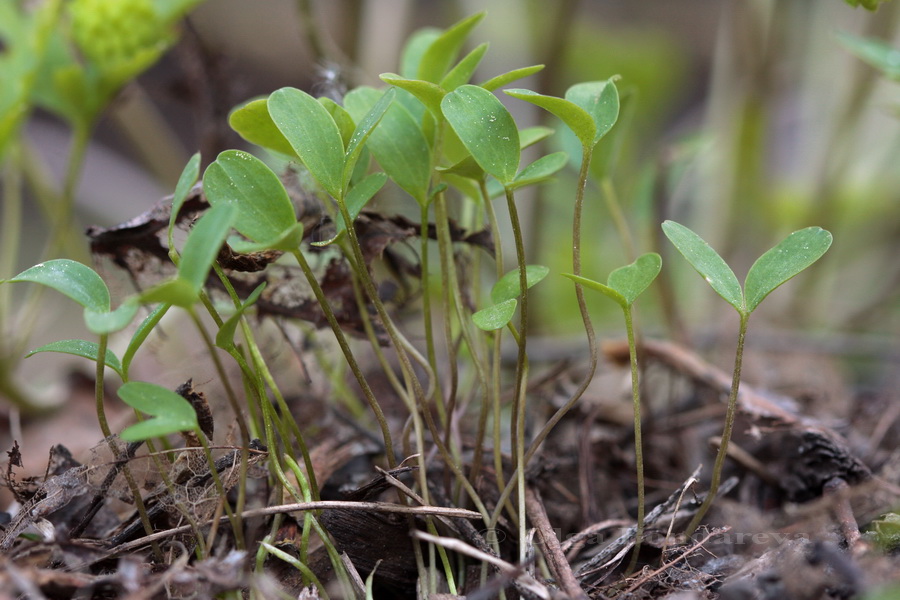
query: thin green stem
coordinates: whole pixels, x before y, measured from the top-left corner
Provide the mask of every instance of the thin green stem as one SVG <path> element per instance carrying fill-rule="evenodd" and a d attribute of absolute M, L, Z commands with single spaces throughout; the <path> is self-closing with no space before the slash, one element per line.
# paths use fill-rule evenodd
<path fill-rule="evenodd" d="M 502 331 L 494 331 L 493 336 L 493 349 L 491 367 L 490 391 L 492 395 L 493 419 L 493 454 L 495 473 L 498 488 L 502 489 L 506 486 L 502 462 L 501 408 L 501 385 L 500 381 L 502 338 Z M 486 184 L 486 180 L 482 179 L 479 183 L 482 198 L 494 242 L 494 249 L 496 276 L 498 282 L 504 274 L 504 266 L 502 242 L 499 226 L 488 189 Z M 480 467 L 480 461 L 473 461 L 473 473 L 477 474 L 476 465 Z M 480 459 L 480 444 L 476 448 L 476 459 Z"/>
<path fill-rule="evenodd" d="M 633 262 L 636 258 L 636 251 L 634 242 L 615 189 L 610 177 L 606 176 L 601 182 L 601 186 L 606 204 L 625 250 L 628 262 Z"/>
<path fill-rule="evenodd" d="M 637 563 L 644 531 L 645 509 L 645 494 L 644 467 L 642 445 L 641 406 L 637 352 L 633 323 L 632 307 L 627 305 L 623 307 L 629 350 L 631 371 L 635 446 L 638 503 L 637 514 L 637 525 L 634 548 L 630 564 L 626 572 L 632 572 Z"/>
<path fill-rule="evenodd" d="M 108 334 L 100 334 L 98 344 L 98 352 L 96 361 L 95 382 L 95 406 L 99 424 L 103 436 L 112 443 L 112 433 L 109 427 L 106 417 L 104 403 L 105 395 L 104 391 L 105 357 L 108 345 Z M 118 459 L 118 447 L 112 452 Z"/>
<path fill-rule="evenodd" d="M 47 256 L 51 257 L 55 256 L 65 249 L 75 239 L 70 239 L 70 235 L 77 229 L 77 225 L 73 221 L 74 208 L 77 192 L 77 188 L 88 146 L 91 138 L 92 122 L 82 122 L 75 125 L 73 131 L 73 138 L 60 202 L 54 211 L 55 220 L 52 224 L 52 236 L 48 247 Z"/>
<path fill-rule="evenodd" d="M 73 131 L 73 138 L 62 192 L 56 204 L 49 204 L 46 212 L 50 225 L 51 236 L 44 252 L 45 258 L 55 258 L 63 252 L 73 258 L 81 258 L 84 263 L 86 259 L 84 249 L 79 247 L 67 247 L 77 239 L 77 225 L 73 219 L 76 192 L 92 130 L 92 122 L 85 121 L 75 124 Z M 44 314 L 40 300 L 45 290 L 45 286 L 35 286 L 24 302 L 22 312 L 16 320 L 22 333 L 16 337 L 20 340 L 12 349 L 13 357 L 22 354 L 36 323 Z"/>
<path fill-rule="evenodd" d="M 233 400 L 232 406 L 241 434 L 242 440 L 237 503 L 233 512 L 226 503 L 226 511 L 232 524 L 236 539 L 240 547 L 244 548 L 243 529 L 240 515 L 243 511 L 246 499 L 246 488 L 247 462 L 249 458 L 248 449 L 250 441 L 250 433 L 244 418 L 237 404 L 236 398 L 228 380 L 228 376 L 220 359 L 214 343 L 195 310 L 191 307 L 188 311 L 190 318 L 201 335 L 208 352 L 213 361 L 220 380 L 226 387 L 228 396 Z M 211 472 L 220 495 L 224 498 L 225 492 L 215 468 L 215 462 L 210 452 L 204 436 L 198 435 L 209 463 Z"/>
<path fill-rule="evenodd" d="M 108 345 L 108 334 L 100 334 L 98 342 L 98 352 L 96 360 L 95 383 L 95 407 L 100 428 L 113 456 L 116 460 L 120 459 L 121 454 L 106 419 L 104 403 L 105 396 L 104 383 L 105 367 L 105 357 Z M 128 466 L 123 466 L 123 473 L 133 497 L 145 532 L 149 535 L 153 533 L 153 529 L 141 495 L 141 491 Z M 154 554 L 161 559 L 161 552 L 154 542 Z"/>
<path fill-rule="evenodd" d="M 690 536 L 699 526 L 714 501 L 720 484 L 721 476 L 727 454 L 730 438 L 732 434 L 737 408 L 737 401 L 739 390 L 744 345 L 748 321 L 750 312 L 740 312 L 740 318 L 739 333 L 732 382 L 722 437 L 715 461 L 708 493 L 697 512 L 685 531 L 685 536 Z"/>
<path fill-rule="evenodd" d="M 443 284 L 448 303 L 447 312 L 447 321 L 449 325 L 449 312 L 451 308 L 455 309 L 461 336 L 467 346 L 472 357 L 472 364 L 483 389 L 487 390 L 488 376 L 484 369 L 482 358 L 478 354 L 478 349 L 471 327 L 471 314 L 464 311 L 466 305 L 461 296 L 461 288 L 453 255 L 453 249 L 445 194 L 440 192 L 435 199 L 436 228 L 441 257 L 441 267 L 445 277 Z M 448 420 L 445 426 L 445 434 L 446 442 L 449 447 L 450 427 L 457 397 L 457 375 L 455 365 L 458 353 L 458 343 L 452 346 L 448 343 L 449 360 L 451 365 L 451 392 L 449 396 Z M 447 334 L 450 342 L 450 328 L 448 327 Z M 480 464 L 480 451 L 478 451 Z M 483 438 L 483 428 L 481 430 Z"/>
<path fill-rule="evenodd" d="M 525 563 L 527 546 L 526 538 L 525 499 L 525 433 L 527 358 L 526 346 L 528 322 L 528 298 L 524 243 L 513 192 L 507 188 L 506 193 L 507 203 L 515 244 L 521 294 L 520 307 L 520 335 L 517 340 L 518 348 L 516 370 L 515 392 L 512 415 L 513 421 L 511 425 L 513 450 L 515 459 L 514 464 L 517 471 L 517 486 L 520 562 Z"/>
<path fill-rule="evenodd" d="M 22 182 L 18 146 L 14 144 L 10 151 L 11 159 L 1 166 L 3 170 L 2 183 L 3 187 L 2 234 L 0 238 L 0 279 L 12 277 L 18 262 L 23 209 Z M 16 338 L 12 329 L 11 311 L 12 287 L 0 285 L 0 394 L 18 409 L 27 412 L 34 412 L 35 408 L 25 392 L 16 384 L 13 375 L 20 353 L 16 353 L 10 341 Z"/>
<path fill-rule="evenodd" d="M 431 294 L 430 285 L 428 207 L 428 203 L 420 203 L 420 253 L 423 323 L 426 345 L 426 353 L 429 364 L 436 377 L 438 372 L 432 317 Z M 438 408 L 440 421 L 445 422 L 446 416 L 442 386 L 436 382 L 436 401 Z"/>
<path fill-rule="evenodd" d="M 308 263 L 300 250 L 296 249 L 292 252 L 312 289 L 315 296 L 329 323 L 347 362 L 379 424 L 384 442 L 388 464 L 391 469 L 397 465 L 389 426 L 381 408 L 362 372 L 350 348 L 347 340 L 317 280 Z M 344 222 L 352 223 L 347 214 Z M 348 227 L 349 232 L 353 227 Z"/>
<path fill-rule="evenodd" d="M 589 346 L 589 363 L 588 370 L 579 386 L 568 401 L 555 412 L 533 440 L 525 456 L 526 463 L 530 461 L 550 432 L 584 394 L 593 379 L 599 359 L 596 338 L 585 299 L 583 287 L 576 283 L 575 287 L 577 300 Z M 581 236 L 584 193 L 589 173 L 589 166 L 592 159 L 592 147 L 583 147 L 583 155 L 576 192 L 572 237 L 573 255 L 573 273 L 577 276 L 581 276 Z"/>
<path fill-rule="evenodd" d="M 409 355 L 409 345 L 400 335 L 381 301 L 371 275 L 367 270 L 354 226 L 350 226 L 346 229 L 354 254 L 355 262 L 359 266 L 358 271 L 366 292 L 389 336 L 396 353 L 405 378 L 411 386 L 418 405 L 418 411 L 413 410 L 414 420 L 420 410 L 436 446 L 446 467 L 450 469 L 471 498 L 477 509 L 487 521 L 488 515 L 483 503 L 472 485 L 468 480 L 444 443 L 427 402 L 425 393 L 413 370 Z M 420 465 L 419 474 L 423 497 L 427 498 L 427 481 L 425 477 L 425 464 L 423 460 Z M 345 202 L 337 202 L 345 223 L 353 223 L 346 206 Z"/>

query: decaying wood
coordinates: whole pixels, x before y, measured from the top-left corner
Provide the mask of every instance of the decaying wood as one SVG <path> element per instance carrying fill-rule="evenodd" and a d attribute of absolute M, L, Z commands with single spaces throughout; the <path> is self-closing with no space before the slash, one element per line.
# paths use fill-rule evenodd
<path fill-rule="evenodd" d="M 525 507 L 528 518 L 536 529 L 542 552 L 557 583 L 571 600 L 585 600 L 589 597 L 580 586 L 562 550 L 560 542 L 550 523 L 539 492 L 530 486 L 526 491 Z"/>
<path fill-rule="evenodd" d="M 606 546 L 599 552 L 575 571 L 575 576 L 582 581 L 613 564 L 617 564 L 634 544 L 637 531 L 637 524 L 626 529 L 618 538 Z M 679 506 L 686 491 L 696 483 L 700 470 L 699 466 L 685 482 L 664 501 L 648 512 L 644 520 L 645 531 L 666 515 L 670 514 L 672 518 L 671 511 Z M 720 494 L 726 494 L 735 483 L 727 481 L 720 486 Z M 699 502 L 695 505 L 699 508 Z"/>

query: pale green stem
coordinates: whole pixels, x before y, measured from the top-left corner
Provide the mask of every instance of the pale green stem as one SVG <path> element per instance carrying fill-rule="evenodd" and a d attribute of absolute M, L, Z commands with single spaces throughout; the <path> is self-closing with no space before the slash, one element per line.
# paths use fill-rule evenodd
<path fill-rule="evenodd" d="M 366 268 L 360 245 L 353 226 L 346 228 L 354 254 L 355 261 L 359 267 L 358 271 L 366 292 L 374 306 L 392 342 L 405 377 L 412 387 L 418 406 L 418 411 L 413 411 L 414 419 L 420 410 L 436 446 L 445 464 L 451 471 L 469 495 L 478 510 L 487 521 L 488 514 L 475 489 L 465 476 L 441 438 L 439 429 L 427 404 L 425 393 L 413 370 L 406 345 L 401 338 L 378 295 L 374 282 Z M 424 478 L 425 474 L 424 460 L 420 464 L 419 474 L 423 497 L 428 498 L 427 489 L 427 482 Z M 337 202 L 345 223 L 353 223 L 344 202 Z"/>
<path fill-rule="evenodd" d="M 390 364 L 379 342 L 367 308 L 364 294 L 360 287 L 360 283 L 356 278 L 352 278 L 352 284 L 357 307 L 367 338 L 387 380 L 399 398 L 402 398 L 407 406 L 414 406 L 414 399 L 409 397 L 409 391 L 399 379 Z"/>
<path fill-rule="evenodd" d="M 568 401 L 558 409 L 537 435 L 524 456 L 522 463 L 527 464 L 554 427 L 582 396 L 592 381 L 598 361 L 598 354 L 595 334 L 587 307 L 582 286 L 576 283 L 576 296 L 588 340 L 590 357 L 589 368 L 582 382 Z M 588 176 L 593 147 L 583 146 L 583 155 L 576 192 L 575 205 L 573 220 L 573 271 L 576 276 L 581 274 L 581 228 L 584 194 Z M 498 507 L 504 503 L 511 492 L 514 480 L 511 480 L 503 489 L 498 502 Z M 525 475 L 520 473 L 520 466 L 516 464 L 514 476 L 516 481 Z M 495 511 L 493 524 L 499 516 L 499 511 Z"/>
<path fill-rule="evenodd" d="M 242 515 L 244 504 L 247 459 L 243 456 L 247 454 L 248 447 L 242 445 L 241 452 L 242 456 L 239 477 L 239 497 L 237 505 L 233 511 L 226 497 L 227 492 L 216 468 L 209 444 L 203 431 L 198 428 L 194 433 L 202 446 L 210 471 L 216 489 L 232 528 L 237 548 L 242 550 L 246 548 L 243 532 Z M 212 528 L 206 548 L 213 548 Z"/>
<path fill-rule="evenodd" d="M 247 464 L 249 456 L 248 451 L 250 436 L 248 428 L 237 404 L 236 399 L 228 381 L 228 377 L 218 355 L 218 351 L 195 310 L 191 306 L 188 310 L 189 316 L 197 329 L 200 333 L 208 352 L 214 363 L 219 377 L 222 382 L 227 388 L 229 397 L 233 399 L 232 407 L 242 435 L 242 440 L 237 503 L 233 512 L 226 501 L 226 511 L 231 522 L 238 546 L 244 549 L 243 528 L 240 515 L 243 511 L 245 503 Z M 215 467 L 215 462 L 210 452 L 204 435 L 198 435 L 206 455 L 214 481 L 220 496 L 224 498 L 225 492 Z"/>
<path fill-rule="evenodd" d="M 515 458 L 514 464 L 517 474 L 517 496 L 518 504 L 517 511 L 519 530 L 520 563 L 525 563 L 527 546 L 526 538 L 525 497 L 525 429 L 527 360 L 526 345 L 528 321 L 528 301 L 527 280 L 523 237 L 512 190 L 506 189 L 507 203 L 515 244 L 521 294 L 520 307 L 520 335 L 517 340 L 518 346 L 516 373 L 515 392 L 512 415 L 513 421 L 511 425 L 513 450 Z"/>
<path fill-rule="evenodd" d="M 446 418 L 445 401 L 442 388 L 437 379 L 438 372 L 434 336 L 432 317 L 430 282 L 428 220 L 428 204 L 423 202 L 420 206 L 420 262 L 421 274 L 423 322 L 426 345 L 426 351 L 428 362 L 435 375 L 436 402 L 438 407 L 439 419 L 444 423 Z"/>
<path fill-rule="evenodd" d="M 45 258 L 55 258 L 64 251 L 71 257 L 84 259 L 84 249 L 66 248 L 76 238 L 77 224 L 73 221 L 74 206 L 78 182 L 89 142 L 92 128 L 91 123 L 83 123 L 74 125 L 72 145 L 69 156 L 62 193 L 57 206 L 51 206 L 48 213 L 51 235 L 44 253 Z M 18 335 L 19 343 L 13 346 L 13 356 L 22 354 L 37 321 L 43 314 L 41 300 L 46 286 L 35 286 L 23 305 L 23 313 L 16 319 L 23 334 Z"/>
<path fill-rule="evenodd" d="M 299 447 L 307 470 L 307 474 L 314 497 L 318 500 L 318 485 L 313 467 L 305 441 L 295 419 L 291 416 L 289 408 L 260 352 L 256 343 L 251 338 L 248 342 L 248 348 L 256 369 L 272 392 L 282 413 L 278 421 L 284 428 L 284 422 L 291 431 Z M 286 429 L 280 432 L 285 443 L 289 440 Z M 271 408 L 271 403 L 263 401 L 263 406 Z"/>
<path fill-rule="evenodd" d="M 117 459 L 119 456 L 118 449 L 112 441 L 112 433 L 110 429 L 105 415 L 104 394 L 105 357 L 108 346 L 108 334 L 100 334 L 98 344 L 98 352 L 96 361 L 95 382 L 95 406 L 99 424 L 103 436 L 109 441 L 113 454 Z"/>
<path fill-rule="evenodd" d="M 626 252 L 628 262 L 633 262 L 636 258 L 636 251 L 633 239 L 619 201 L 618 196 L 610 178 L 605 176 L 601 182 L 601 186 L 606 204 Z"/>
<path fill-rule="evenodd" d="M 453 338 L 452 315 L 455 309 L 460 310 L 459 304 L 454 302 L 453 291 L 458 291 L 455 281 L 454 261 L 452 244 L 445 233 L 448 216 L 446 205 L 445 195 L 441 193 L 434 198 L 435 227 L 436 227 L 441 275 L 441 286 L 443 305 L 444 338 L 447 355 L 449 386 L 449 396 L 446 400 L 449 405 L 444 412 L 451 413 L 455 405 L 458 376 L 458 370 L 456 348 Z M 445 443 L 450 444 L 449 436 L 452 414 L 443 416 L 442 422 L 445 428 Z M 464 324 L 460 316 L 460 327 L 464 329 Z"/>
<path fill-rule="evenodd" d="M 388 423 L 375 396 L 350 349 L 349 344 L 315 276 L 302 253 L 298 248 L 292 252 L 312 289 L 315 296 L 329 323 L 347 362 L 380 426 L 385 446 L 388 464 L 391 469 L 396 466 L 393 444 Z M 352 223 L 348 214 L 345 218 L 345 223 Z M 350 226 L 347 231 L 354 229 Z"/>
<path fill-rule="evenodd" d="M 73 222 L 74 206 L 77 194 L 77 188 L 92 130 L 92 123 L 75 124 L 73 131 L 73 140 L 66 172 L 63 190 L 59 206 L 55 207 L 56 217 L 52 227 L 52 236 L 48 250 L 47 256 L 52 258 L 65 248 L 70 241 L 69 236 L 78 226 Z"/>
<path fill-rule="evenodd" d="M 638 504 L 637 511 L 637 525 L 634 549 L 630 564 L 626 572 L 631 572 L 635 568 L 640 550 L 644 530 L 645 510 L 645 493 L 644 470 L 642 443 L 641 406 L 637 352 L 633 323 L 632 307 L 627 305 L 623 307 L 629 350 L 631 371 L 635 446 Z"/>
<path fill-rule="evenodd" d="M 598 362 L 598 352 L 596 338 L 585 299 L 583 287 L 576 282 L 575 287 L 577 300 L 589 346 L 589 366 L 584 378 L 569 400 L 555 412 L 534 439 L 525 456 L 526 464 L 531 459 L 550 432 L 583 395 L 592 381 Z M 589 167 L 592 157 L 593 147 L 583 147 L 583 155 L 576 192 L 575 205 L 573 220 L 573 273 L 577 276 L 581 276 L 581 236 L 584 193 L 589 173 Z"/>
<path fill-rule="evenodd" d="M 116 444 L 106 418 L 104 403 L 105 396 L 104 392 L 105 358 L 108 342 L 108 334 L 100 334 L 98 342 L 98 352 L 96 361 L 95 382 L 95 406 L 99 425 L 114 458 L 118 460 L 120 456 L 119 448 Z M 149 535 L 154 532 L 142 498 L 140 489 L 129 468 L 126 464 L 123 468 L 123 473 L 133 497 L 145 532 Z M 154 553 L 161 558 L 161 553 L 154 542 Z"/>
<path fill-rule="evenodd" d="M 23 209 L 21 187 L 21 172 L 17 164 L 19 156 L 17 145 L 13 145 L 10 152 L 14 157 L 3 166 L 3 191 L 2 234 L 0 242 L 0 279 L 12 277 L 18 261 Z M 10 286 L 0 285 L 0 341 L 0 394 L 20 410 L 30 412 L 35 410 L 26 394 L 21 390 L 14 380 L 13 373 L 19 361 L 16 357 L 22 353 L 15 353 L 12 343 L 7 349 L 8 342 L 16 337 L 11 327 L 10 310 L 12 296 Z"/>
<path fill-rule="evenodd" d="M 739 334 L 734 365 L 733 376 L 722 437 L 715 461 L 708 493 L 697 512 L 685 531 L 685 537 L 690 536 L 699 526 L 715 499 L 720 484 L 721 476 L 736 415 L 742 363 L 743 350 L 748 321 L 750 313 L 739 311 L 740 317 Z"/>
<path fill-rule="evenodd" d="M 500 381 L 502 338 L 501 331 L 494 331 L 493 336 L 494 343 L 492 359 L 491 386 L 493 414 L 493 452 L 494 464 L 498 489 L 502 489 L 506 486 L 502 462 L 501 407 L 501 386 Z M 499 282 L 504 274 L 504 267 L 502 243 L 499 226 L 490 196 L 484 178 L 480 183 L 480 189 L 494 243 L 496 277 Z M 480 459 L 480 444 L 476 448 L 476 458 Z M 476 464 L 480 466 L 480 460 L 477 463 L 473 460 L 473 473 L 477 473 L 474 468 Z"/>
<path fill-rule="evenodd" d="M 442 271 L 447 275 L 443 284 L 448 302 L 453 305 L 448 307 L 448 317 L 450 308 L 455 308 L 461 334 L 472 356 L 472 363 L 482 387 L 487 390 L 488 374 L 485 372 L 482 359 L 478 354 L 478 347 L 471 331 L 471 315 L 464 312 L 465 304 L 462 299 L 453 251 L 445 196 L 442 192 L 435 200 L 436 225 L 441 256 Z M 450 396 L 449 415 L 452 419 L 452 413 L 456 403 L 456 372 L 457 352 L 450 352 L 449 357 L 452 371 L 453 392 Z M 450 445 L 450 418 L 445 426 L 446 444 Z M 481 447 L 479 442 L 475 448 Z M 448 326 L 448 341 L 450 331 Z M 483 426 L 481 430 L 483 439 Z M 458 449 L 453 448 L 458 454 Z M 476 451 L 479 455 L 480 464 L 480 452 Z"/>

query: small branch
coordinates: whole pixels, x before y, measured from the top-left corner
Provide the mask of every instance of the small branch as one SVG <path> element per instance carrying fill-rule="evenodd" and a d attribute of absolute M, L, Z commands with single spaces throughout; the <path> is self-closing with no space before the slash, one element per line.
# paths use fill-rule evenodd
<path fill-rule="evenodd" d="M 526 515 L 536 529 L 542 552 L 557 583 L 570 599 L 585 600 L 589 597 L 580 586 L 563 551 L 559 540 L 550 523 L 539 493 L 536 489 L 529 487 L 526 491 L 525 497 Z"/>
<path fill-rule="evenodd" d="M 637 526 L 633 525 L 617 538 L 578 569 L 576 576 L 581 579 L 602 569 L 609 558 L 623 556 L 636 534 Z M 678 504 L 687 488 L 695 483 L 699 474 L 700 468 L 699 466 L 684 483 L 677 489 L 662 503 L 658 505 L 648 513 L 644 521 L 645 527 L 654 523 Z"/>
<path fill-rule="evenodd" d="M 406 514 L 413 515 L 431 515 L 470 519 L 482 519 L 482 514 L 464 509 L 430 506 L 406 506 L 398 504 L 379 502 L 327 501 L 318 501 L 280 505 L 244 511 L 239 515 L 244 519 L 285 513 L 326 509 L 351 510 L 357 510 Z M 123 544 L 113 549 L 109 555 L 122 554 L 156 541 L 191 531 L 191 526 L 187 525 L 158 532 L 128 543 Z M 222 516 L 219 520 L 227 520 L 228 516 Z M 212 522 L 208 520 L 204 525 Z"/>
<path fill-rule="evenodd" d="M 643 576 L 639 579 L 630 587 L 621 594 L 625 596 L 635 591 L 652 578 L 657 576 L 676 564 L 682 561 L 688 556 L 706 543 L 710 539 L 714 536 L 730 531 L 731 527 L 724 527 L 724 528 L 713 530 L 707 536 L 679 554 L 678 557 L 664 564 L 654 571 Z"/>
<path fill-rule="evenodd" d="M 860 539 L 860 534 L 859 527 L 850 503 L 849 486 L 845 480 L 839 477 L 835 477 L 824 484 L 824 490 L 825 494 L 832 497 L 835 501 L 832 508 L 839 525 L 841 533 L 847 544 L 848 548 L 852 549 Z"/>
<path fill-rule="evenodd" d="M 513 578 L 516 585 L 519 589 L 529 592 L 532 596 L 541 600 L 550 600 L 552 596 L 547 587 L 538 582 L 524 571 L 524 565 L 516 566 L 490 554 L 481 551 L 457 539 L 434 536 L 418 530 L 412 533 L 413 537 L 419 540 L 439 545 L 453 551 L 487 563 L 496 567 L 505 575 Z"/>

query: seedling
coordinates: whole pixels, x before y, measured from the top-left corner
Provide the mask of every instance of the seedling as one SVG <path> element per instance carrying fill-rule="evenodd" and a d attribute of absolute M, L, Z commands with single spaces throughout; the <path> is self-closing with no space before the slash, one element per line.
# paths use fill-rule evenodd
<path fill-rule="evenodd" d="M 645 515 L 645 494 L 641 426 L 641 408 L 637 354 L 633 323 L 633 305 L 637 297 L 650 285 L 660 272 L 661 266 L 661 257 L 655 253 L 647 253 L 638 258 L 635 262 L 617 269 L 611 272 L 605 285 L 590 279 L 570 274 L 563 275 L 576 282 L 602 293 L 617 303 L 623 309 L 630 357 L 634 419 L 634 427 L 638 496 L 638 507 L 635 545 L 631 565 L 628 570 L 632 570 L 636 564 L 642 539 Z"/>
<path fill-rule="evenodd" d="M 811 227 L 793 232 L 781 242 L 758 258 L 749 270 L 742 288 L 733 271 L 708 243 L 691 230 L 673 221 L 667 221 L 662 224 L 663 232 L 678 250 L 715 291 L 719 295 L 735 308 L 740 318 L 739 331 L 732 384 L 728 402 L 724 430 L 715 462 L 709 492 L 686 530 L 686 536 L 694 532 L 709 509 L 717 493 L 735 417 L 740 380 L 744 343 L 749 317 L 767 295 L 819 259 L 828 249 L 833 241 L 831 233 L 819 227 Z"/>

